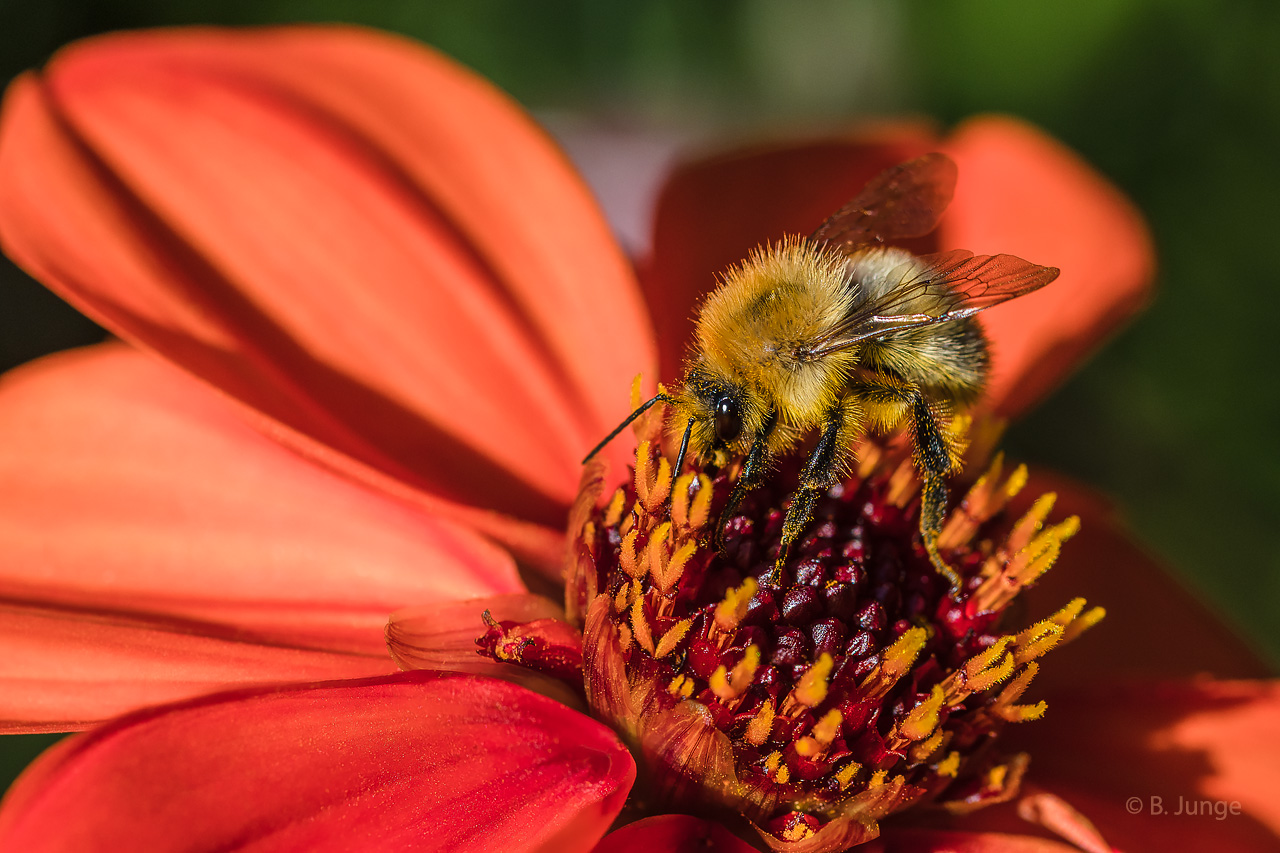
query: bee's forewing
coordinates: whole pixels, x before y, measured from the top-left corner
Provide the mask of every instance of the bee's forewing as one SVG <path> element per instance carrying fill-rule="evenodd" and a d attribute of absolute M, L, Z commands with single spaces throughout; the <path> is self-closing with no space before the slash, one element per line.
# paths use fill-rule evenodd
<path fill-rule="evenodd" d="M 872 242 L 882 242 L 922 236 L 932 231 L 952 198 L 957 176 L 957 165 L 943 153 L 931 153 L 884 171 L 870 181 L 858 196 L 826 220 L 812 235 L 812 239 L 837 247 L 850 247 Z"/>

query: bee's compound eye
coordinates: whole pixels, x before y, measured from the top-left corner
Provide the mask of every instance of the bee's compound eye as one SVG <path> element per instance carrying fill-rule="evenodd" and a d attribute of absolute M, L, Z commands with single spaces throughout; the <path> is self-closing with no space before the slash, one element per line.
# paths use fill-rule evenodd
<path fill-rule="evenodd" d="M 716 401 L 714 414 L 716 437 L 722 443 L 727 444 L 737 439 L 742 430 L 741 412 L 737 403 L 732 397 L 722 396 Z"/>

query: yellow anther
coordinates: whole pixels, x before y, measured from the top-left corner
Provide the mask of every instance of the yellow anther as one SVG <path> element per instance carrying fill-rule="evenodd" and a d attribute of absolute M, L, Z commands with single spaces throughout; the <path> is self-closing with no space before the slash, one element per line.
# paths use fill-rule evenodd
<path fill-rule="evenodd" d="M 654 577 L 660 577 L 664 574 L 670 558 L 670 536 L 671 526 L 670 522 L 663 522 L 650 533 L 644 556 L 644 568 Z"/>
<path fill-rule="evenodd" d="M 775 711 L 771 699 L 766 699 L 749 722 L 744 736 L 748 743 L 758 747 L 764 744 L 770 737 L 775 717 Z"/>
<path fill-rule="evenodd" d="M 998 706 L 993 709 L 994 713 L 1003 720 L 1010 722 L 1026 722 L 1040 719 L 1047 710 L 1047 703 L 1042 700 L 1033 705 L 1008 705 Z"/>
<path fill-rule="evenodd" d="M 669 628 L 658 643 L 653 657 L 661 659 L 670 654 L 686 636 L 691 626 L 691 620 L 684 619 Z"/>
<path fill-rule="evenodd" d="M 689 540 L 679 547 L 671 557 L 662 571 L 655 573 L 653 563 L 649 564 L 655 586 L 664 595 L 668 593 L 680 579 L 688 562 L 697 551 L 697 541 Z"/>
<path fill-rule="evenodd" d="M 781 765 L 782 755 L 780 751 L 773 751 L 765 758 L 764 767 L 767 775 L 772 776 L 776 773 Z"/>
<path fill-rule="evenodd" d="M 935 685 L 929 697 L 918 704 L 909 712 L 898 728 L 898 734 L 910 741 L 919 741 L 929 736 L 937 727 L 945 695 L 941 685 Z"/>
<path fill-rule="evenodd" d="M 826 698 L 828 687 L 828 682 L 834 663 L 832 656 L 826 653 L 822 653 L 816 662 L 809 667 L 790 694 L 798 703 L 810 708 L 817 706 Z"/>
<path fill-rule="evenodd" d="M 1014 639 L 1012 649 L 1015 665 L 1021 666 L 1042 656 L 1059 643 L 1065 629 L 1050 618 L 1036 623 L 1019 633 Z"/>
<path fill-rule="evenodd" d="M 1008 478 L 1005 482 L 1002 492 L 1001 508 L 1010 500 L 1020 493 L 1028 481 L 1029 475 L 1026 464 L 1020 464 Z"/>
<path fill-rule="evenodd" d="M 1030 509 L 1015 525 L 1006 540 L 1006 547 L 1011 553 L 1019 551 L 1026 546 L 1040 529 L 1055 503 L 1057 498 L 1056 493 L 1050 492 L 1043 494 L 1037 498 Z"/>
<path fill-rule="evenodd" d="M 960 753 L 957 751 L 951 751 L 944 760 L 937 765 L 936 770 L 939 776 L 955 777 L 958 772 L 960 764 Z"/>
<path fill-rule="evenodd" d="M 724 598 L 716 607 L 714 613 L 714 623 L 721 631 L 728 633 L 736 630 L 741 621 L 745 617 L 751 600 L 758 591 L 758 582 L 753 578 L 749 577 L 738 587 L 729 589 Z"/>
<path fill-rule="evenodd" d="M 698 478 L 699 489 L 694 496 L 689 510 L 687 522 L 689 527 L 694 530 L 698 530 L 706 526 L 709 520 L 712 494 L 711 480 L 705 475 L 699 473 Z"/>
<path fill-rule="evenodd" d="M 1032 662 L 1026 665 L 1009 684 L 1003 688 L 996 701 L 995 705 L 1007 705 L 1016 702 L 1023 694 L 1034 678 L 1038 674 L 1039 664 Z"/>
<path fill-rule="evenodd" d="M 736 692 L 740 694 L 753 682 L 761 659 L 760 649 L 753 644 L 747 647 L 741 660 L 735 665 L 731 674 L 731 680 Z"/>
<path fill-rule="evenodd" d="M 774 775 L 774 780 L 779 784 L 788 784 L 790 777 L 790 772 L 788 767 L 784 765 L 779 767 Z"/>
<path fill-rule="evenodd" d="M 694 481 L 694 473 L 680 474 L 676 479 L 673 491 L 671 510 L 671 518 L 678 527 L 687 528 L 689 524 L 689 518 L 690 500 L 689 489 Z"/>
<path fill-rule="evenodd" d="M 833 776 L 838 783 L 842 791 L 849 786 L 861 768 L 861 765 L 855 761 L 851 761 L 840 768 Z"/>
<path fill-rule="evenodd" d="M 655 653 L 655 648 L 650 626 L 644 611 L 644 596 L 638 596 L 633 603 L 630 612 L 630 622 L 636 642 L 651 655 Z"/>
<path fill-rule="evenodd" d="M 659 456 L 656 465 L 651 454 L 651 443 L 647 440 L 641 440 L 638 445 L 636 453 L 635 485 L 638 501 L 650 512 L 656 512 L 666 500 L 672 485 L 672 475 L 670 463 L 663 456 Z"/>
<path fill-rule="evenodd" d="M 839 734 L 843 720 L 843 714 L 837 709 L 831 709 L 814 726 L 812 730 L 813 738 L 825 748 L 829 746 Z"/>
<path fill-rule="evenodd" d="M 999 683 L 1012 675 L 1015 668 L 1013 655 L 1009 653 L 1008 648 L 1011 638 L 1005 635 L 987 650 L 975 656 L 965 663 L 963 671 L 967 679 L 966 684 L 967 690 L 971 692 L 981 692 Z"/>
<path fill-rule="evenodd" d="M 605 527 L 616 527 L 621 520 L 625 508 L 626 496 L 625 491 L 620 487 L 612 497 L 605 511 L 603 523 Z"/>
<path fill-rule="evenodd" d="M 632 411 L 638 409 L 642 403 L 642 373 L 637 373 L 633 378 L 630 388 L 630 407 Z"/>
<path fill-rule="evenodd" d="M 1092 608 L 1073 621 L 1065 630 L 1062 640 L 1064 644 L 1070 642 L 1105 618 L 1106 614 L 1105 608 L 1098 606 Z"/>
<path fill-rule="evenodd" d="M 801 738 L 796 741 L 794 747 L 798 755 L 808 758 L 811 758 L 820 754 L 824 751 L 824 747 L 813 737 L 806 736 Z"/>
<path fill-rule="evenodd" d="M 734 694 L 733 689 L 729 682 L 727 668 L 722 664 L 713 672 L 709 679 L 709 686 L 713 693 L 723 701 L 728 701 L 734 698 Z"/>
<path fill-rule="evenodd" d="M 873 774 L 867 785 L 868 789 L 873 789 L 881 787 L 885 784 L 886 779 L 888 775 L 888 770 L 876 770 Z"/>
<path fill-rule="evenodd" d="M 987 773 L 987 787 L 995 789 L 1003 789 L 1008 772 L 1008 765 L 999 765 L 990 769 Z"/>
<path fill-rule="evenodd" d="M 913 627 L 904 632 L 890 647 L 885 653 L 882 668 L 896 680 L 910 670 L 927 641 L 927 633 L 925 629 L 920 627 Z"/>
<path fill-rule="evenodd" d="M 636 550 L 636 544 L 639 533 L 639 529 L 633 529 L 623 537 L 620 548 L 619 561 L 622 568 L 631 578 L 638 578 L 644 576 L 645 570 L 638 558 Z"/>
<path fill-rule="evenodd" d="M 1052 616 L 1048 619 L 1066 629 L 1079 615 L 1083 610 L 1087 600 L 1082 597 L 1078 597 L 1073 599 Z"/>
<path fill-rule="evenodd" d="M 939 727 L 928 738 L 913 745 L 910 750 L 910 756 L 913 761 L 920 762 L 928 760 L 941 746 L 947 734 Z"/>
<path fill-rule="evenodd" d="M 677 674 L 668 685 L 668 692 L 672 695 L 681 698 L 688 698 L 692 695 L 695 685 L 693 680 L 687 676 L 682 674 Z"/>

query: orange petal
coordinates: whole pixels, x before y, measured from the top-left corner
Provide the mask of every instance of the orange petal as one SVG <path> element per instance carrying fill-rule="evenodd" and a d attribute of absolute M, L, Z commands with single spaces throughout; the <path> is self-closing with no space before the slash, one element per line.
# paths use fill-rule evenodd
<path fill-rule="evenodd" d="M 593 202 L 560 153 L 507 97 L 440 55 L 398 38 L 340 26 L 255 31 L 196 30 L 116 35 L 86 41 L 59 54 L 43 77 L 25 75 L 8 92 L 0 137 L 0 238 L 10 256 L 91 316 L 130 340 L 152 348 L 261 413 L 274 436 L 370 482 L 399 481 L 458 511 L 479 508 L 558 528 L 573 496 L 581 457 L 624 413 L 629 380 L 654 362 L 644 307 L 628 268 Z"/>
<path fill-rule="evenodd" d="M 1102 497 L 1063 477 L 1037 470 L 1008 510 L 1009 518 L 1018 518 L 1040 494 L 1052 491 L 1058 495 L 1050 522 L 1075 514 L 1081 518 L 1081 531 L 1065 544 L 1057 564 L 1025 595 L 1031 618 L 1046 618 L 1076 596 L 1084 596 L 1089 604 L 1106 607 L 1107 618 L 1065 648 L 1052 654 L 1034 683 L 1043 691 L 1072 688 L 1087 680 L 1192 676 L 1207 673 L 1226 678 L 1266 677 L 1271 671 L 1262 658 L 1195 594 L 1134 543 L 1131 535 Z"/>
<path fill-rule="evenodd" d="M 434 851 L 460 853 L 500 850 L 516 853 L 587 853 L 620 811 L 636 772 L 631 756 L 608 728 L 551 701 L 504 682 L 471 677 L 411 673 L 376 679 L 228 693 L 131 715 L 58 745 L 28 770 L 8 793 L 0 810 L 0 848 L 27 851 L 169 851 L 250 849 L 257 851 Z"/>
<path fill-rule="evenodd" d="M 1011 728 L 1001 742 L 1011 749 L 1028 749 L 1033 755 L 1029 780 L 1057 794 L 1089 818 L 1111 844 L 1125 850 L 1275 850 L 1280 842 L 1280 682 L 1220 682 L 1204 681 L 1095 688 L 1086 682 L 1049 698 L 1049 710 L 1043 721 Z"/>
<path fill-rule="evenodd" d="M 135 709 L 236 686 L 292 681 L 364 677 L 395 672 L 395 664 L 385 655 L 336 652 L 287 645 L 215 625 L 171 618 L 140 616 L 121 610 L 60 608 L 0 602 L 0 734 L 80 730 Z"/>
<path fill-rule="evenodd" d="M 984 312 L 983 323 L 993 341 L 993 372 L 987 402 L 998 413 L 1010 417 L 1030 407 L 1061 381 L 1106 336 L 1115 330 L 1148 300 L 1155 266 L 1151 237 L 1140 214 L 1122 194 L 1069 149 L 1027 124 L 1007 117 L 981 117 L 961 125 L 942 147 L 960 166 L 956 195 L 940 226 L 939 239 L 944 248 L 963 248 L 979 253 L 1008 253 L 1063 270 L 1058 280 L 1042 290 Z"/>
<path fill-rule="evenodd" d="M 696 303 L 717 284 L 717 277 L 759 245 L 789 234 L 809 234 L 828 216 L 855 196 L 867 181 L 883 169 L 931 150 L 934 138 L 925 126 L 895 125 L 850 136 L 784 146 L 757 146 L 683 164 L 668 177 L 657 202 L 651 255 L 640 269 L 660 348 L 660 379 L 676 378 L 692 334 Z"/>
<path fill-rule="evenodd" d="M 387 662 L 382 631 L 388 613 L 409 604 L 521 591 L 510 557 L 466 528 L 438 519 L 320 469 L 246 426 L 226 402 L 166 364 L 120 344 L 108 344 L 53 356 L 4 376 L 0 388 L 0 600 L 14 606 L 52 609 L 51 640 L 62 651 L 69 680 L 83 680 L 83 664 L 72 649 L 97 643 L 110 623 L 122 626 L 119 647 L 137 656 L 138 666 L 171 673 L 183 695 L 205 689 L 207 663 L 192 658 L 193 675 L 180 672 L 183 648 L 199 659 L 235 640 L 372 655 Z M 182 632 L 218 639 L 195 649 Z M 96 624 L 93 628 L 63 624 L 79 618 Z M 35 664 L 8 663 L 29 675 Z M 300 668 L 295 679 L 317 674 Z M 286 672 L 263 670 L 275 680 Z"/>

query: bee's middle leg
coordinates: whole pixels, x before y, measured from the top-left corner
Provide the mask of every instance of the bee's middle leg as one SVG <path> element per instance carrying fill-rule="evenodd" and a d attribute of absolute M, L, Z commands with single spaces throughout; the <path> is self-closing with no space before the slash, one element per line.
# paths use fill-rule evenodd
<path fill-rule="evenodd" d="M 821 435 L 800 476 L 800 481 L 784 520 L 778 554 L 769 577 L 772 582 L 780 583 L 782 567 L 790 549 L 811 518 L 818 495 L 838 481 L 848 455 L 848 449 L 852 440 L 862 432 L 863 422 L 862 410 L 853 398 L 846 398 L 832 408 L 825 421 Z"/>

